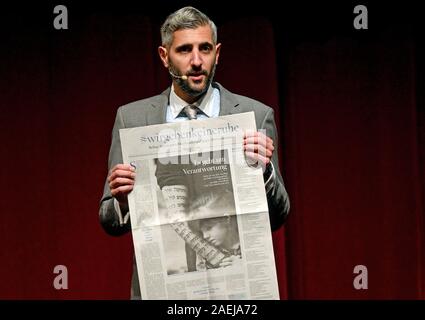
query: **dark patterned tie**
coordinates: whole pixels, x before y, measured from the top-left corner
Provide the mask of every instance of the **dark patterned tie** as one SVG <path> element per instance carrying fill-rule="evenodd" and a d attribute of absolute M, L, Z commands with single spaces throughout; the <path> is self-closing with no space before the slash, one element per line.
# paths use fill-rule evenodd
<path fill-rule="evenodd" d="M 183 112 L 185 113 L 189 120 L 197 119 L 198 107 L 194 105 L 189 105 L 185 107 L 184 106 Z"/>

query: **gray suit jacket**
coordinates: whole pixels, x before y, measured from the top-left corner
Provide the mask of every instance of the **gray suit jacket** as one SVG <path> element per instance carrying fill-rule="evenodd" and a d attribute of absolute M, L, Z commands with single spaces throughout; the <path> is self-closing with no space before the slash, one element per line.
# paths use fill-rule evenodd
<path fill-rule="evenodd" d="M 289 199 L 280 172 L 278 164 L 278 141 L 273 109 L 255 100 L 242 96 L 234 94 L 230 92 L 217 83 L 213 83 L 213 87 L 220 89 L 220 115 L 226 115 L 254 111 L 257 129 L 265 129 L 268 136 L 273 139 L 275 148 L 272 159 L 276 175 L 276 179 L 273 189 L 268 192 L 267 196 L 271 226 L 272 230 L 276 230 L 282 225 L 286 218 L 289 211 Z M 110 149 L 108 165 L 109 169 L 120 163 L 123 163 L 122 156 L 119 129 L 151 125 L 165 123 L 166 119 L 166 112 L 169 101 L 170 88 L 159 95 L 149 98 L 133 102 L 123 106 L 118 109 L 112 134 L 112 141 Z M 100 205 L 100 223 L 109 235 L 119 236 L 131 230 L 130 222 L 124 225 L 120 225 L 117 213 L 114 207 L 113 197 L 111 195 L 108 183 L 106 180 L 103 194 Z M 135 261 L 134 263 L 131 296 L 134 299 L 141 298 L 140 290 Z"/>

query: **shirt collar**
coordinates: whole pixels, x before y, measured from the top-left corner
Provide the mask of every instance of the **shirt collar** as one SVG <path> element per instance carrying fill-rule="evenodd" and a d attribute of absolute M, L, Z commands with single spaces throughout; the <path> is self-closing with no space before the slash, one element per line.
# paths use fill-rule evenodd
<path fill-rule="evenodd" d="M 202 112 L 208 117 L 212 117 L 213 113 L 213 89 L 210 83 L 206 94 L 200 99 L 201 101 L 198 106 L 199 100 L 195 103 Z M 184 107 L 188 105 L 188 103 L 182 99 L 176 94 L 174 89 L 174 85 L 172 85 L 170 93 L 169 104 L 170 102 L 170 109 L 173 120 L 178 116 Z"/>

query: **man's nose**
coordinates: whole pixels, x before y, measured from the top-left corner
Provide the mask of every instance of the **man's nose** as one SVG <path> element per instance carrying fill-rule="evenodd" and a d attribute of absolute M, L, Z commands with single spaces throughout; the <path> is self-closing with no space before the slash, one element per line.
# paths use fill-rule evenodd
<path fill-rule="evenodd" d="M 191 63 L 193 66 L 200 67 L 202 65 L 203 61 L 199 51 L 195 50 L 193 50 L 191 59 Z"/>

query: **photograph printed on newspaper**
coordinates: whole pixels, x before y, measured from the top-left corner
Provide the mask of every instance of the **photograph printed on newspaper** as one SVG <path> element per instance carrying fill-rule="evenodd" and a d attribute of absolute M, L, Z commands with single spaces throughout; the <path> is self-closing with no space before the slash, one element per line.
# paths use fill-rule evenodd
<path fill-rule="evenodd" d="M 209 299 L 231 300 L 238 299 L 279 299 L 277 280 L 267 203 L 261 167 L 251 164 L 245 157 L 243 147 L 243 136 L 245 132 L 256 130 L 254 112 L 201 120 L 180 122 L 125 129 L 120 129 L 120 135 L 124 162 L 136 167 L 135 187 L 128 197 L 134 247 L 142 297 L 144 299 Z"/>

